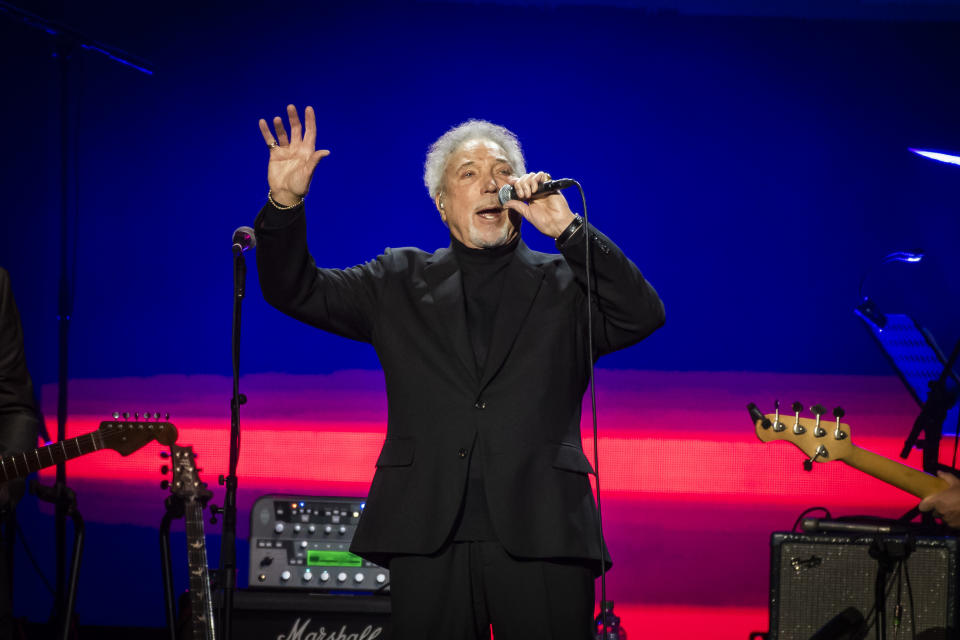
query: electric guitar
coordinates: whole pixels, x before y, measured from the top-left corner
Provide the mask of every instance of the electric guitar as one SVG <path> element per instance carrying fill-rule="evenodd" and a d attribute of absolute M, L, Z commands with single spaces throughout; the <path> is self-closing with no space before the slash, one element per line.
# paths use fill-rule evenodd
<path fill-rule="evenodd" d="M 826 409 L 819 405 L 812 407 L 815 418 L 800 417 L 803 406 L 799 403 L 792 403 L 793 416 L 780 416 L 778 403 L 776 413 L 764 415 L 751 402 L 748 406 L 759 439 L 765 443 L 777 440 L 786 440 L 801 449 L 809 458 L 805 463 L 805 469 L 810 470 L 814 462 L 823 463 L 840 460 L 850 466 L 901 489 L 921 499 L 949 487 L 945 481 L 937 477 L 856 446 L 851 442 L 850 426 L 839 421 L 845 415 L 840 406 L 833 410 L 834 421 L 821 419 Z"/>
<path fill-rule="evenodd" d="M 97 450 L 108 448 L 127 456 L 154 440 L 166 445 L 173 445 L 178 437 L 177 430 L 172 423 L 159 421 L 159 414 L 156 414 L 156 421 L 140 421 L 123 418 L 118 414 L 114 414 L 114 420 L 103 421 L 97 430 L 80 436 L 64 440 L 28 451 L 9 455 L 0 458 L 0 484 L 12 480 L 25 477 L 33 472 Z"/>
<path fill-rule="evenodd" d="M 200 481 L 192 447 L 171 446 L 172 474 L 171 488 L 173 495 L 179 497 L 184 503 L 185 526 L 188 556 L 191 640 L 216 640 L 213 609 L 206 550 L 203 515 L 204 507 L 212 495 L 206 484 Z"/>

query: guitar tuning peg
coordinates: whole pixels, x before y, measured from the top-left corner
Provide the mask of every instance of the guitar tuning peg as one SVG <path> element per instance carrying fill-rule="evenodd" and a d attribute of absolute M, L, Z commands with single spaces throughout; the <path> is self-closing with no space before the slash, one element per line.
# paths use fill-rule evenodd
<path fill-rule="evenodd" d="M 812 406 L 810 410 L 816 417 L 816 425 L 814 431 L 814 437 L 822 437 L 827 433 L 821 426 L 821 417 L 826 411 L 825 407 L 819 404 L 817 404 Z"/>
<path fill-rule="evenodd" d="M 169 468 L 168 465 L 162 465 L 160 469 L 162 475 L 163 474 L 167 474 L 169 472 Z"/>
<path fill-rule="evenodd" d="M 120 413 L 119 411 L 115 411 L 112 413 L 112 417 L 115 419 L 119 419 L 121 414 Z"/>
<path fill-rule="evenodd" d="M 160 413 L 158 412 L 154 412 L 153 416 L 155 420 L 159 420 L 160 416 Z"/>
<path fill-rule="evenodd" d="M 818 458 L 823 457 L 828 457 L 828 452 L 824 446 L 820 445 L 817 449 L 814 455 L 803 463 L 803 467 L 805 471 L 812 471 L 813 464 Z"/>
<path fill-rule="evenodd" d="M 169 413 L 165 413 L 164 416 L 165 421 L 169 421 L 170 417 L 170 415 Z"/>
<path fill-rule="evenodd" d="M 773 430 L 776 432 L 782 432 L 787 427 L 779 420 L 780 404 L 779 399 L 776 399 L 774 403 L 775 409 L 775 418 L 773 424 Z"/>
<path fill-rule="evenodd" d="M 845 416 L 845 412 L 842 407 L 838 406 L 833 409 L 833 414 L 836 419 L 836 427 L 833 435 L 836 440 L 841 440 L 847 437 L 847 433 L 841 430 L 840 425 L 840 420 Z"/>
<path fill-rule="evenodd" d="M 138 412 L 134 412 L 133 416 L 135 421 L 138 420 L 139 420 L 139 414 Z"/>
<path fill-rule="evenodd" d="M 130 413 L 128 412 L 124 412 L 122 415 L 124 419 L 129 419 L 130 417 Z"/>
<path fill-rule="evenodd" d="M 169 489 L 170 483 L 168 480 L 162 480 L 160 483 L 160 488 L 164 490 L 165 490 Z"/>
<path fill-rule="evenodd" d="M 162 459 L 166 459 L 170 458 L 170 453 L 166 451 L 162 451 L 160 454 L 160 456 Z"/>
<path fill-rule="evenodd" d="M 793 427 L 793 433 L 797 435 L 803 434 L 806 430 L 805 427 L 800 424 L 800 413 L 803 409 L 803 404 L 797 401 L 792 403 L 791 407 L 795 415 L 795 423 Z"/>

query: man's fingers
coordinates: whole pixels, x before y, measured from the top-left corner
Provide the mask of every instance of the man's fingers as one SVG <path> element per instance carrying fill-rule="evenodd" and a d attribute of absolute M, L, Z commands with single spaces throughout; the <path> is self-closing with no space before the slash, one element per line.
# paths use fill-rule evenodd
<path fill-rule="evenodd" d="M 311 148 L 315 147 L 316 141 L 316 123 L 314 109 L 310 106 L 305 107 L 305 126 L 303 139 L 304 143 Z"/>
<path fill-rule="evenodd" d="M 940 478 L 947 482 L 948 486 L 952 487 L 960 485 L 960 478 L 951 473 L 944 471 L 938 471 L 937 474 Z"/>
<path fill-rule="evenodd" d="M 534 175 L 535 174 L 529 173 L 523 176 L 513 185 L 516 193 L 519 199 L 525 200 L 529 198 L 533 191 L 531 185 L 531 181 Z"/>
<path fill-rule="evenodd" d="M 515 211 L 525 218 L 527 218 L 529 213 L 529 206 L 526 204 L 518 200 L 510 200 L 503 204 L 504 208 L 510 209 Z"/>
<path fill-rule="evenodd" d="M 300 142 L 302 139 L 302 126 L 296 108 L 292 103 L 287 106 L 287 113 L 290 124 L 290 140 L 294 143 Z"/>
<path fill-rule="evenodd" d="M 311 171 L 314 169 L 321 159 L 329 155 L 331 151 L 327 150 L 318 150 L 312 153 L 309 160 L 309 166 Z"/>
<path fill-rule="evenodd" d="M 268 147 L 272 146 L 275 142 L 273 135 L 270 130 L 266 120 L 261 118 L 258 123 L 260 130 L 265 142 L 268 146 Z"/>
<path fill-rule="evenodd" d="M 273 120 L 274 129 L 276 133 L 277 142 L 283 146 L 287 145 L 289 142 L 286 131 L 283 125 L 282 119 L 278 116 L 275 116 Z"/>

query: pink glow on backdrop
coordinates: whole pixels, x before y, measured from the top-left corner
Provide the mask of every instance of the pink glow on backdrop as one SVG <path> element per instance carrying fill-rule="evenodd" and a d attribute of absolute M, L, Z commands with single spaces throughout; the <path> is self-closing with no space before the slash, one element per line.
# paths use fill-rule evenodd
<path fill-rule="evenodd" d="M 775 399 L 844 406 L 855 444 L 895 459 L 917 412 L 916 406 L 895 377 L 819 376 L 732 372 L 652 372 L 600 370 L 597 375 L 600 416 L 600 463 L 604 493 L 605 530 L 616 564 L 607 584 L 628 629 L 642 635 L 670 633 L 671 638 L 745 638 L 748 632 L 766 628 L 770 532 L 789 529 L 800 511 L 814 505 L 826 506 L 836 515 L 853 513 L 898 516 L 917 503 L 911 496 L 838 463 L 818 464 L 812 473 L 802 472 L 803 453 L 788 443 L 763 444 L 756 438 L 744 407 L 751 400 L 767 411 Z M 384 434 L 387 410 L 380 371 L 345 371 L 326 376 L 252 375 L 244 378 L 240 388 L 251 399 L 243 410 L 238 535 L 247 536 L 249 507 L 259 494 L 288 492 L 312 495 L 365 495 Z M 159 376 L 151 378 L 71 381 L 70 437 L 91 431 L 114 410 L 169 412 L 183 443 L 194 446 L 202 476 L 222 501 L 217 475 L 226 472 L 230 380 L 216 376 Z M 163 492 L 158 490 L 161 446 L 153 443 L 126 458 L 107 450 L 72 460 L 67 469 L 72 485 L 82 492 L 85 516 L 92 520 L 156 526 L 163 512 Z M 585 452 L 592 458 L 589 406 L 585 404 L 583 440 Z M 47 408 L 54 402 L 55 389 L 45 386 L 42 397 Z M 920 465 L 916 453 L 909 462 Z"/>

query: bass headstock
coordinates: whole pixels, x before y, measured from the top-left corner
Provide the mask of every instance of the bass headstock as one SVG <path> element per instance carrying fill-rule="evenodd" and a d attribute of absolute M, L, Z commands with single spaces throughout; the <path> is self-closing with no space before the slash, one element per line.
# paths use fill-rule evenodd
<path fill-rule="evenodd" d="M 804 469 L 811 470 L 813 462 L 827 462 L 845 459 L 853 450 L 849 425 L 840 422 L 846 412 L 839 406 L 832 410 L 833 421 L 822 419 L 827 410 L 819 404 L 809 408 L 814 418 L 800 416 L 804 409 L 804 404 L 795 401 L 791 406 L 792 415 L 782 415 L 777 400 L 774 413 L 763 415 L 754 403 L 750 403 L 748 407 L 755 426 L 757 437 L 764 442 L 783 440 L 790 442 L 802 450 L 809 458 L 804 464 Z"/>
<path fill-rule="evenodd" d="M 101 422 L 96 432 L 103 447 L 112 449 L 124 456 L 130 455 L 150 442 L 155 440 L 164 445 L 169 446 L 176 442 L 178 435 L 177 429 L 169 420 L 169 414 L 165 414 L 162 420 L 160 413 L 154 413 L 144 412 L 142 416 L 138 413 L 127 413 L 113 412 L 113 419 Z"/>

